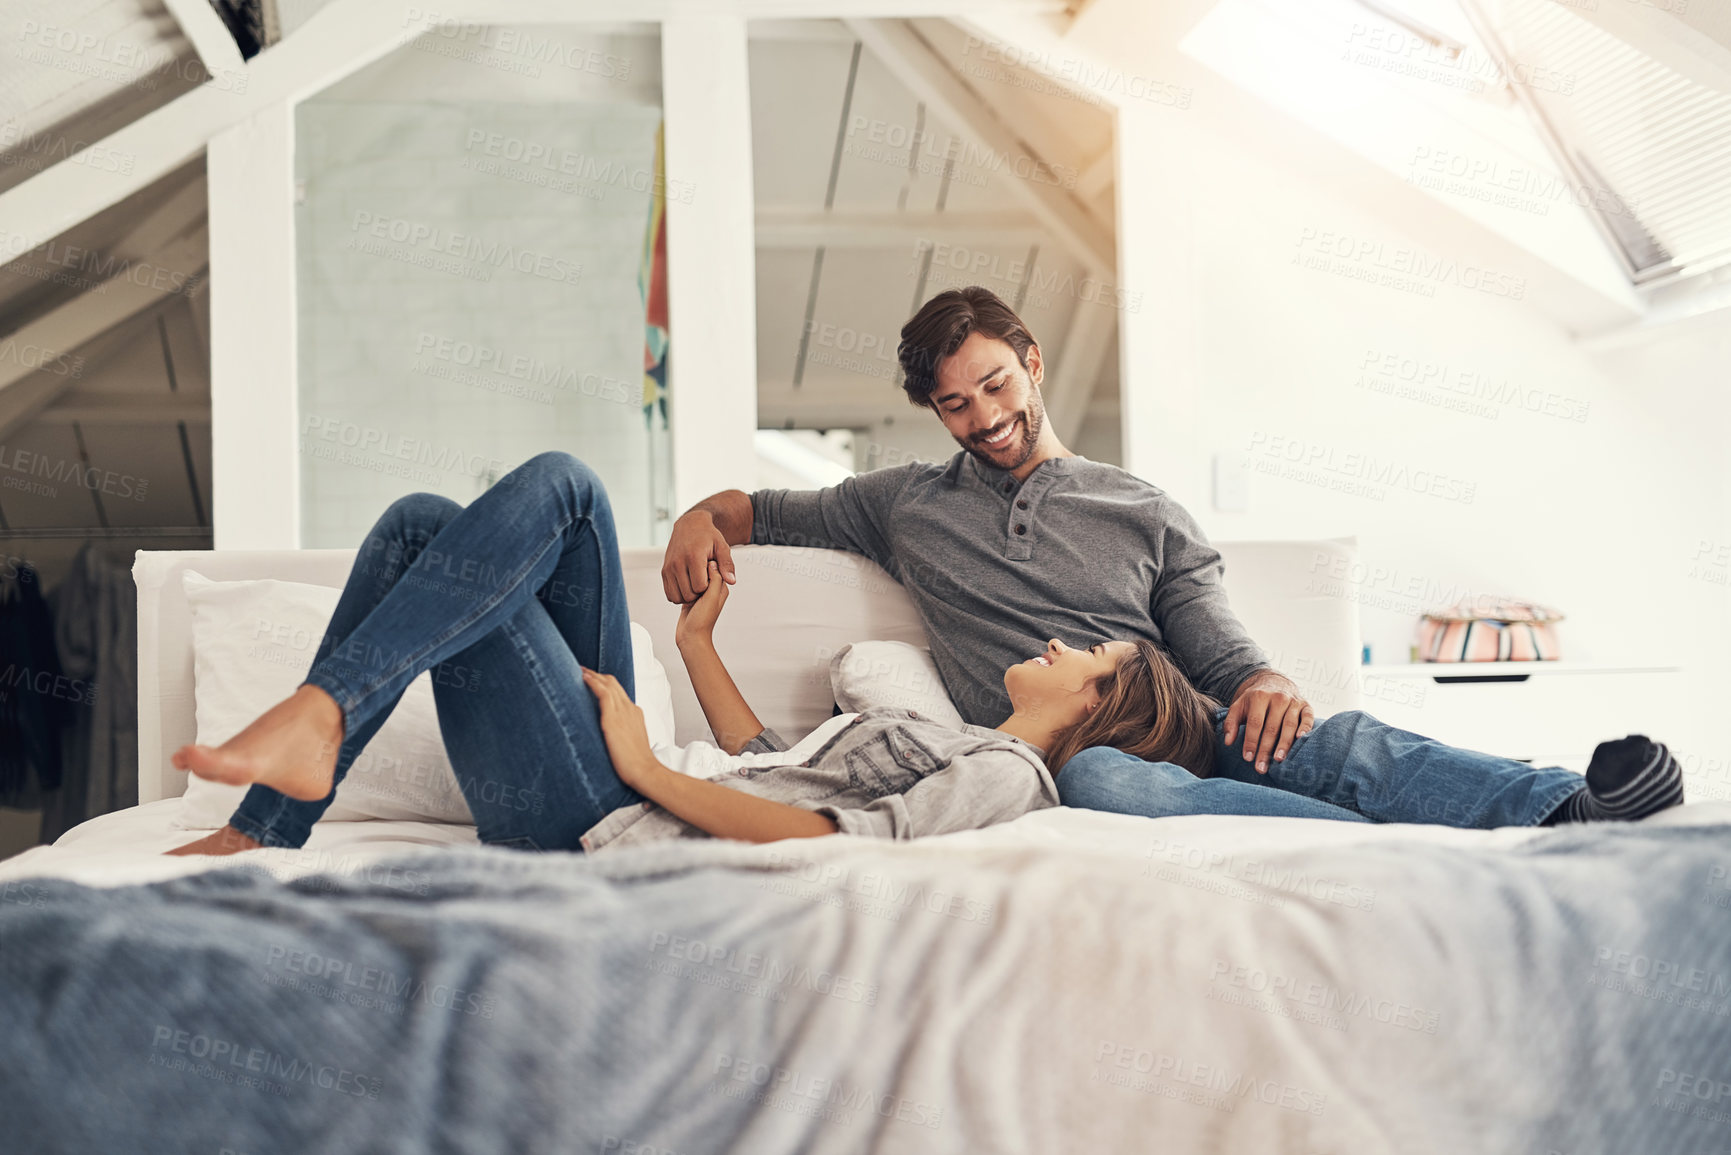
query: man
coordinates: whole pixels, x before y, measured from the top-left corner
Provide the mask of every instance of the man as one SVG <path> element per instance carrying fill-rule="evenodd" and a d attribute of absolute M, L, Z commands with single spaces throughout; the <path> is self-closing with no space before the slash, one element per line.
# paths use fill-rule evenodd
<path fill-rule="evenodd" d="M 1115 466 L 1093 462 L 1068 451 L 1045 418 L 1042 351 L 1018 316 L 996 295 L 978 286 L 937 294 L 904 326 L 898 354 L 910 403 L 931 410 L 962 449 L 950 461 L 874 470 L 819 491 L 724 491 L 697 504 L 674 524 L 661 577 L 670 602 L 691 603 L 706 590 L 711 557 L 729 583 L 736 580 L 729 547 L 749 543 L 844 549 L 870 557 L 900 581 L 918 608 L 945 687 L 966 721 L 986 726 L 1009 711 L 1001 671 L 1042 648 L 1053 633 L 1083 642 L 1144 637 L 1165 645 L 1196 688 L 1229 705 L 1223 737 L 1232 746 L 1243 732 L 1243 757 L 1262 773 L 1313 726 L 1314 713 L 1293 682 L 1274 669 L 1228 608 L 1221 559 L 1188 513 L 1161 490 Z"/>

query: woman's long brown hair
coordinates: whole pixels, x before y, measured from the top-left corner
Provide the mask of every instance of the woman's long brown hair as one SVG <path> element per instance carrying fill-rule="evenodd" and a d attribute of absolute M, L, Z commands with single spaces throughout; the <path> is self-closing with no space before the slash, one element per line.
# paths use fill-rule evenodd
<path fill-rule="evenodd" d="M 1101 675 L 1094 683 L 1102 701 L 1087 717 L 1058 736 L 1046 758 L 1047 767 L 1055 777 L 1072 756 L 1089 747 L 1111 746 L 1147 761 L 1173 763 L 1204 779 L 1211 774 L 1215 744 L 1213 715 L 1219 704 L 1193 687 L 1159 645 L 1137 638 L 1134 651 L 1125 655 L 1112 673 Z"/>

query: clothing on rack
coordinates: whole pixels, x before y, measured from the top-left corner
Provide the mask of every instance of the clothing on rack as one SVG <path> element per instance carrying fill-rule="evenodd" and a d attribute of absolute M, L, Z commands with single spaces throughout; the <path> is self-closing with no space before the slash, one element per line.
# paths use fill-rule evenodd
<path fill-rule="evenodd" d="M 47 843 L 88 818 L 137 804 L 137 623 L 136 590 L 129 568 L 87 541 L 74 558 L 69 573 L 50 595 L 61 668 L 67 678 L 82 683 L 84 694 L 73 706 L 62 744 L 62 779 L 59 790 L 43 799 L 42 842 Z"/>
<path fill-rule="evenodd" d="M 35 809 L 42 793 L 61 786 L 61 732 L 71 718 L 70 687 L 59 663 L 50 606 L 42 593 L 39 575 L 29 563 L 9 558 L 0 569 L 0 806 Z"/>

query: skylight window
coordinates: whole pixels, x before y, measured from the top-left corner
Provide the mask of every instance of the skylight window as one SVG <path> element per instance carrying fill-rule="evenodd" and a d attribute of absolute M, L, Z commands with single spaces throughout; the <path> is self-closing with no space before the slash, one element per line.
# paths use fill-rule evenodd
<path fill-rule="evenodd" d="M 1731 94 L 1688 77 L 1619 37 L 1585 14 L 1554 0 L 1462 0 L 1488 49 L 1511 70 L 1540 70 L 1555 83 L 1518 85 L 1517 95 L 1535 117 L 1550 146 L 1582 192 L 1581 203 L 1597 222 L 1634 284 L 1654 287 L 1731 263 Z M 1673 19 L 1655 10 L 1648 21 Z"/>

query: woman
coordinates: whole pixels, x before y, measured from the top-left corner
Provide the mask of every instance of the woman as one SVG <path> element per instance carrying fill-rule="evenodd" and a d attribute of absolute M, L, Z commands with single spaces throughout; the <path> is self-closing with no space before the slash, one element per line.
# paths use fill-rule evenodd
<path fill-rule="evenodd" d="M 1015 711 L 995 730 L 968 724 L 960 732 L 904 710 L 875 709 L 830 719 L 790 750 L 755 717 L 714 651 L 712 631 L 728 592 L 716 571 L 704 596 L 681 611 L 677 640 L 706 716 L 735 773 L 714 781 L 678 773 L 658 760 L 633 697 L 629 623 L 610 505 L 596 474 L 569 454 L 545 452 L 513 471 L 467 507 L 421 493 L 394 502 L 367 535 L 305 683 L 221 747 L 183 746 L 172 764 L 212 780 L 253 785 L 226 829 L 171 853 L 226 853 L 263 846 L 300 847 L 349 768 L 416 674 L 449 661 L 465 678 L 434 677 L 433 691 L 445 746 L 484 843 L 527 848 L 597 850 L 664 838 L 706 834 L 754 842 L 846 832 L 908 838 L 984 826 L 1059 803 L 1052 773 L 1083 747 L 1114 743 L 1133 756 L 1208 773 L 1213 708 L 1150 642 L 1110 642 L 1075 651 L 1057 640 L 1003 675 Z"/>

